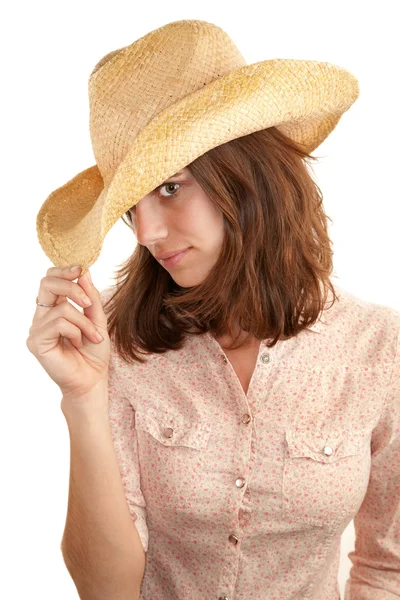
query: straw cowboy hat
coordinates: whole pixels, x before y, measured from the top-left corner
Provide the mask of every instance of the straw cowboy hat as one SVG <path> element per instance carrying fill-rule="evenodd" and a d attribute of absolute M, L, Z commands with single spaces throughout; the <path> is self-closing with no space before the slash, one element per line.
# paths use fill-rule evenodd
<path fill-rule="evenodd" d="M 109 53 L 98 62 L 89 77 L 90 133 L 96 164 L 84 170 L 49 195 L 39 210 L 36 223 L 38 239 L 45 253 L 57 268 L 79 264 L 83 272 L 93 264 L 99 256 L 106 234 L 121 216 L 155 188 L 198 157 L 213 148 L 236 138 L 273 126 L 303 146 L 310 153 L 324 141 L 359 95 L 358 81 L 349 71 L 333 64 L 309 60 L 271 59 L 248 65 L 232 40 L 219 26 L 201 20 L 179 20 L 155 29 L 129 45 Z"/>

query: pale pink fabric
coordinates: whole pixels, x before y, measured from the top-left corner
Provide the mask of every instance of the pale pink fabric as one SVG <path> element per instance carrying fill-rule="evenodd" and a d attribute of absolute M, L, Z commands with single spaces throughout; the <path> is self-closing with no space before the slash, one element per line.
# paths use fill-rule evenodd
<path fill-rule="evenodd" d="M 109 418 L 128 506 L 146 551 L 146 564 L 140 600 L 287 600 L 291 599 L 339 600 L 338 575 L 341 534 L 353 517 L 356 534 L 355 551 L 348 554 L 353 564 L 346 585 L 345 600 L 394 600 L 400 598 L 400 312 L 386 306 L 364 301 L 335 285 L 340 300 L 325 312 L 314 327 L 269 349 L 262 342 L 247 396 L 220 345 L 210 334 L 189 338 L 183 350 L 150 355 L 146 364 L 129 366 L 112 350 L 109 378 Z M 102 300 L 111 296 L 112 286 L 102 291 Z"/>

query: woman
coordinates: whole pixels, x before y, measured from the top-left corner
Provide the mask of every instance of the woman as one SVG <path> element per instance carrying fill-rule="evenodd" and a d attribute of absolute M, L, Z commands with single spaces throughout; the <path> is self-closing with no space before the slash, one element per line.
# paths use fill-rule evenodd
<path fill-rule="evenodd" d="M 307 168 L 311 152 L 325 139 L 358 96 L 358 81 L 341 67 L 312 61 L 272 60 L 248 66 L 230 38 L 217 26 L 201 21 L 177 21 L 156 30 L 99 60 L 89 79 L 92 142 L 97 163 L 51 194 L 38 213 L 38 236 L 44 250 L 55 265 L 41 281 L 28 347 L 60 388 L 71 441 L 71 477 L 67 519 L 62 545 L 64 560 L 82 598 L 133 598 L 166 600 L 264 598 L 339 598 L 337 579 L 341 532 L 354 517 L 356 544 L 345 599 L 352 600 L 400 595 L 400 575 L 398 487 L 399 483 L 400 312 L 364 301 L 331 284 L 332 254 L 321 193 Z M 106 232 L 122 216 L 139 243 L 120 271 L 116 285 L 99 293 L 90 281 L 87 268 L 97 259 Z M 85 308 L 82 314 L 68 302 L 68 298 Z M 70 264 L 79 264 L 83 271 L 69 272 Z M 92 304 L 85 307 L 82 294 L 86 293 Z M 104 340 L 95 341 L 96 329 Z M 183 250 L 173 258 L 163 256 Z"/>

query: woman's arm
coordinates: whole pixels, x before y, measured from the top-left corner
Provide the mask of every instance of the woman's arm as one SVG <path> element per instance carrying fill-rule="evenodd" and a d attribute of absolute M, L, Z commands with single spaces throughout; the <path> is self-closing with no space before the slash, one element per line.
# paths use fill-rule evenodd
<path fill-rule="evenodd" d="M 77 406 L 65 413 L 70 435 L 70 477 L 67 519 L 61 547 L 65 563 L 82 600 L 133 600 L 139 598 L 141 584 L 145 566 L 145 554 L 140 537 L 130 514 L 121 480 L 119 467 L 115 453 L 108 418 L 104 412 L 98 412 Z"/>
<path fill-rule="evenodd" d="M 356 537 L 355 550 L 348 555 L 353 564 L 350 570 L 350 576 L 346 583 L 344 600 L 398 600 L 400 596 L 400 333 L 399 331 L 390 381 L 386 394 L 385 404 L 378 424 L 374 430 L 371 439 L 371 472 L 368 488 L 362 504 L 354 519 Z"/>

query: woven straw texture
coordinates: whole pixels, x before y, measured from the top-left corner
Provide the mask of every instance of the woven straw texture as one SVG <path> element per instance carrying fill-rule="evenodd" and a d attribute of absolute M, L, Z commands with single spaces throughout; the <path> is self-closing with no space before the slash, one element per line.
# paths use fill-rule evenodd
<path fill-rule="evenodd" d="M 48 196 L 37 216 L 37 234 L 42 248 L 55 266 L 80 265 L 85 270 L 95 262 L 101 251 L 105 235 L 125 212 L 173 174 L 212 148 L 234 139 L 268 127 L 274 126 L 312 152 L 324 141 L 359 95 L 359 82 L 348 70 L 330 63 L 309 60 L 275 59 L 248 65 L 230 37 L 220 27 L 204 21 L 185 20 L 170 23 L 147 34 L 129 46 L 110 52 L 97 63 L 89 78 L 90 132 L 96 164 L 83 171 Z"/>

